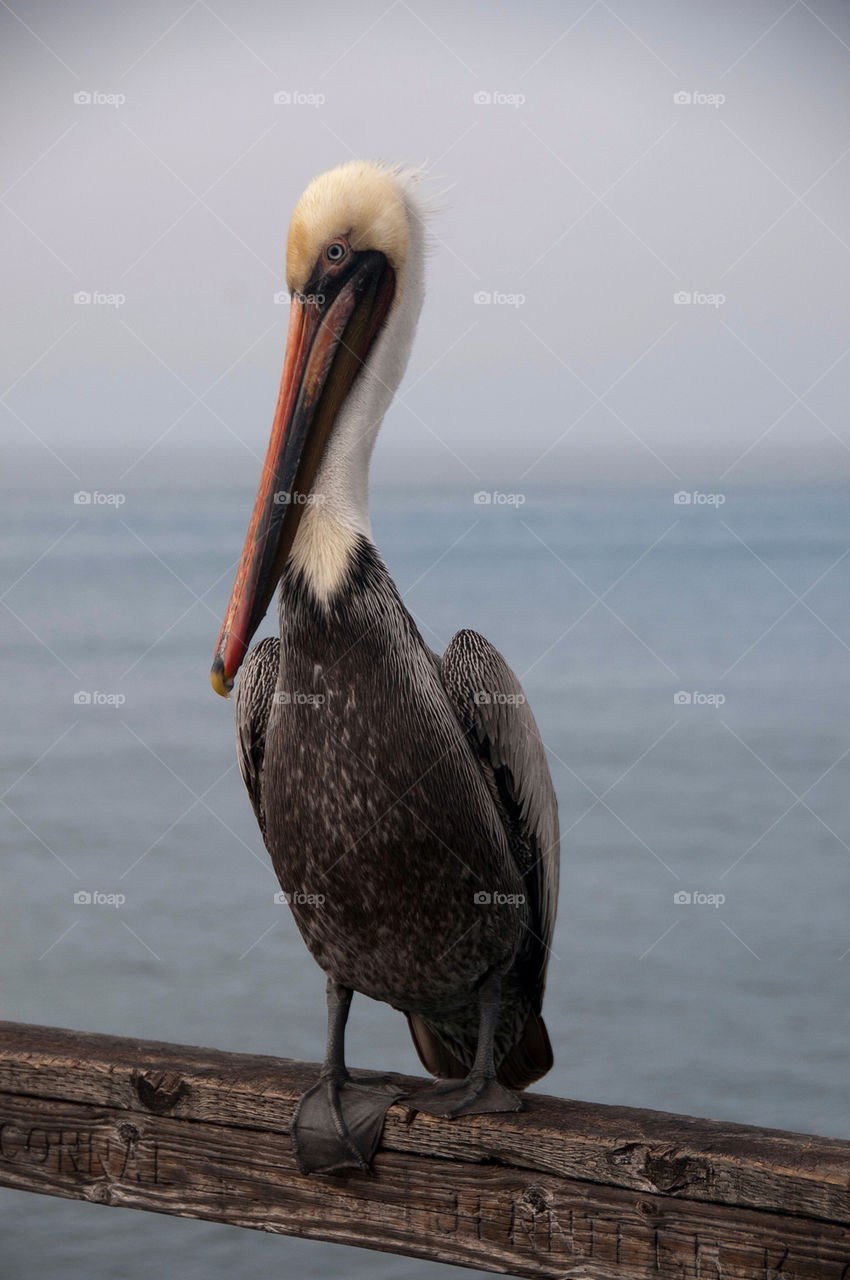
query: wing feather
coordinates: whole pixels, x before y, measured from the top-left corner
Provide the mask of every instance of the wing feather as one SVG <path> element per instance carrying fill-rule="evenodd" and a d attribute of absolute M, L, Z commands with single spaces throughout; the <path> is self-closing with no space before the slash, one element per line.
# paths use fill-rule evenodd
<path fill-rule="evenodd" d="M 559 829 L 556 797 L 539 729 L 517 678 L 498 651 L 484 638 L 470 629 L 455 634 L 442 659 L 441 672 L 444 687 L 466 734 L 476 750 L 508 834 L 511 851 L 523 876 L 530 912 L 529 930 L 515 965 L 516 976 L 531 996 L 537 1013 L 541 1007 L 547 962 L 556 918 L 559 876 Z"/>
<path fill-rule="evenodd" d="M 247 790 L 262 834 L 265 839 L 266 825 L 262 795 L 263 767 L 267 726 L 278 676 L 279 666 L 280 640 L 276 637 L 269 637 L 257 644 L 247 655 L 238 679 L 234 699 L 234 712 L 236 728 L 237 757 L 242 778 Z"/>

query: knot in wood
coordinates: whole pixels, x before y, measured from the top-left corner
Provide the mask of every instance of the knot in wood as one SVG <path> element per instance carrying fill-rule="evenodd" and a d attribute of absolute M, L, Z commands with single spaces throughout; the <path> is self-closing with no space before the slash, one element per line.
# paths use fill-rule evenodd
<path fill-rule="evenodd" d="M 522 1207 L 531 1210 L 533 1214 L 545 1212 L 549 1207 L 551 1199 L 550 1193 L 539 1187 L 532 1186 L 528 1188 L 522 1193 L 521 1200 Z"/>
<path fill-rule="evenodd" d="M 148 1110 L 159 1116 L 173 1109 L 176 1104 L 188 1091 L 186 1083 L 177 1072 L 158 1072 L 138 1073 L 134 1078 L 134 1084 L 141 1103 Z"/>

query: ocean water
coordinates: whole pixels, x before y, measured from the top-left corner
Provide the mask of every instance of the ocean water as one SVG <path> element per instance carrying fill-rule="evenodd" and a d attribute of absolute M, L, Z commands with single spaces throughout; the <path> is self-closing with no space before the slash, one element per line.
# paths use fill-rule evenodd
<path fill-rule="evenodd" d="M 547 745 L 561 809 L 564 879 L 545 1010 L 557 1060 L 541 1091 L 850 1138 L 848 991 L 850 980 L 850 514 L 844 493 L 819 491 L 727 492 L 724 503 L 674 504 L 672 494 L 528 495 L 522 505 L 384 488 L 373 496 L 374 535 L 428 642 L 439 649 L 461 625 L 486 633 L 520 674 Z M 2 670 L 2 1018 L 319 1060 L 324 1047 L 323 981 L 286 911 L 273 900 L 276 887 L 235 763 L 231 709 L 208 688 L 208 667 L 253 497 L 246 488 L 179 493 L 172 484 L 115 504 L 74 505 L 71 492 L 19 489 L 6 498 L 0 552 Z M 137 1280 L 156 1274 L 190 1280 L 259 1280 L 273 1274 L 450 1280 L 452 1269 L 396 1257 L 0 1190 L 1 1280 L 114 1277 Z M 356 997 L 347 1042 L 351 1066 L 418 1071 L 402 1016 Z M 79 891 L 124 896 L 120 906 L 74 903 Z"/>

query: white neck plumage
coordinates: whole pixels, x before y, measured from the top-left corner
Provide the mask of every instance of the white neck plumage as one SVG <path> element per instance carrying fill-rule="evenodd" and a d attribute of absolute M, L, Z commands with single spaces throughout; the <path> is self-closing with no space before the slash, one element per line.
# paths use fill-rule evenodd
<path fill-rule="evenodd" d="M 424 296 L 424 269 L 425 241 L 422 211 L 414 199 L 411 183 L 403 175 L 397 179 L 408 217 L 410 232 L 410 248 L 403 275 L 397 282 L 398 293 L 387 321 L 338 416 L 319 467 L 310 501 L 304 511 L 290 554 L 290 562 L 298 569 L 318 600 L 327 603 L 344 578 L 359 535 L 371 537 L 368 501 L 369 464 L 377 432 L 406 369 Z"/>

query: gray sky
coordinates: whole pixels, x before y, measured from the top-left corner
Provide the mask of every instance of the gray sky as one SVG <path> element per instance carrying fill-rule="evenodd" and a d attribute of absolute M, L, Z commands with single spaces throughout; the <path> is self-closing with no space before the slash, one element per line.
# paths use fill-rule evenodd
<path fill-rule="evenodd" d="M 846 405 L 850 388 L 850 199 L 850 7 L 835 0 L 642 3 L 620 0 L 518 6 L 373 0 L 357 4 L 206 3 L 13 3 L 0 17 L 6 118 L 0 212 L 7 253 L 2 359 L 4 456 L 18 474 L 86 487 L 151 483 L 156 477 L 252 481 L 265 448 L 278 384 L 287 314 L 273 294 L 282 287 L 285 233 L 293 204 L 312 175 L 354 155 L 431 164 L 444 209 L 435 220 L 428 297 L 402 399 L 388 417 L 376 454 L 377 477 L 466 486 L 511 478 L 518 483 L 718 488 L 748 483 L 846 479 L 850 466 Z M 122 305 L 74 303 L 77 291 L 125 296 Z M 524 299 L 475 304 L 476 292 Z M 74 102 L 75 94 L 110 96 L 117 101 Z M 707 299 L 675 304 L 679 291 Z"/>

